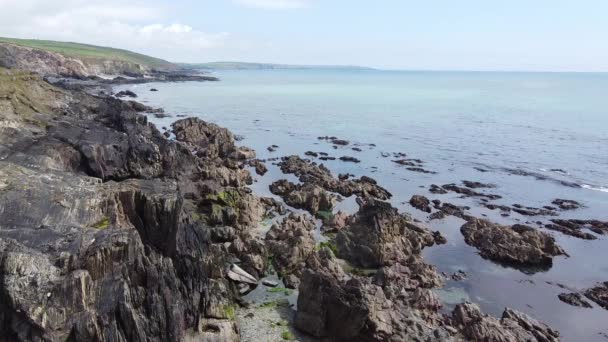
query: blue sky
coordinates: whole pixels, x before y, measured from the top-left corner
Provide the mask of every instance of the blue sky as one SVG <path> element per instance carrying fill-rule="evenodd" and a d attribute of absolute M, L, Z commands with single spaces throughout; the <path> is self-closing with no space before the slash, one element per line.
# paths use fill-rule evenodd
<path fill-rule="evenodd" d="M 474 0 L 438 0 L 420 1 L 398 0 L 370 1 L 354 0 L 230 0 L 132 1 L 128 3 L 116 0 L 0 0 L 0 35 L 85 42 L 127 48 L 175 61 L 194 62 L 229 60 L 299 64 L 344 64 L 396 69 L 473 70 L 604 71 L 608 71 L 608 0 L 512 0 L 508 1 Z"/>

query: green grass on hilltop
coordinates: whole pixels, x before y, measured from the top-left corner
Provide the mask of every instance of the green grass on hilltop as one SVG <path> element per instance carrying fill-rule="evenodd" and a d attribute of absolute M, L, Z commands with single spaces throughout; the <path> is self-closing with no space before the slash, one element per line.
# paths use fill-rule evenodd
<path fill-rule="evenodd" d="M 127 50 L 84 44 L 69 42 L 63 42 L 43 40 L 7 38 L 0 37 L 0 43 L 9 43 L 21 46 L 27 47 L 59 53 L 65 56 L 70 57 L 85 59 L 112 60 L 119 60 L 143 65 L 151 68 L 162 69 L 172 68 L 173 64 L 164 60 L 133 52 Z"/>

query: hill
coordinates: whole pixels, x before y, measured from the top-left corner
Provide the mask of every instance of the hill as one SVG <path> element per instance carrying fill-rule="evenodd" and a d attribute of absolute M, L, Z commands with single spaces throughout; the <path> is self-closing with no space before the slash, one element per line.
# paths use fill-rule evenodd
<path fill-rule="evenodd" d="M 186 68 L 192 68 L 216 70 L 274 70 L 272 69 L 281 70 L 301 70 L 324 69 L 349 70 L 373 70 L 372 68 L 357 66 L 322 65 L 297 65 L 283 64 L 261 63 L 237 62 L 225 61 L 227 62 L 192 63 L 183 63 L 179 65 Z"/>
<path fill-rule="evenodd" d="M 57 75 L 73 77 L 81 77 L 111 75 L 135 76 L 140 77 L 153 71 L 173 71 L 177 69 L 176 65 L 164 60 L 121 49 L 69 42 L 64 42 L 41 40 L 6 38 L 0 38 L 0 67 L 32 71 L 42 75 Z"/>
<path fill-rule="evenodd" d="M 81 59 L 116 60 L 139 64 L 151 68 L 159 69 L 174 68 L 173 64 L 167 61 L 157 58 L 141 54 L 126 50 L 78 43 L 53 41 L 46 40 L 24 39 L 8 38 L 0 37 L 0 43 L 7 43 L 30 48 L 59 53 L 67 57 L 71 57 Z"/>

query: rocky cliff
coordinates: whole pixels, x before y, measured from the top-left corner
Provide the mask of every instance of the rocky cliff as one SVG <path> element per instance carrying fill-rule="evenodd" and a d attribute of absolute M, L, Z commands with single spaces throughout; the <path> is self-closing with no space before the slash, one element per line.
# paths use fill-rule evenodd
<path fill-rule="evenodd" d="M 0 42 L 0 67 L 11 68 L 32 71 L 44 76 L 53 75 L 80 78 L 91 76 L 106 75 L 120 75 L 141 76 L 152 71 L 154 69 L 147 65 L 124 60 L 116 58 L 89 58 L 69 56 L 61 53 L 4 42 Z M 167 62 L 162 71 L 171 71 L 176 69 L 176 67 Z"/>

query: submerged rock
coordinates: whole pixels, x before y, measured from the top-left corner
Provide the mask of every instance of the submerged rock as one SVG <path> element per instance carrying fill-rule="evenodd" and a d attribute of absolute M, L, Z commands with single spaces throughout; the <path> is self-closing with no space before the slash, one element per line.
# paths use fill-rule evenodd
<path fill-rule="evenodd" d="M 536 229 L 524 225 L 502 226 L 483 219 L 473 219 L 461 226 L 461 231 L 464 237 L 466 243 L 477 248 L 480 252 L 481 256 L 497 261 L 526 266 L 533 266 L 550 267 L 554 256 L 563 255 L 567 255 L 565 251 L 556 243 L 553 237 Z"/>
<path fill-rule="evenodd" d="M 562 293 L 558 295 L 558 298 L 562 301 L 573 306 L 576 306 L 585 308 L 589 308 L 593 307 L 583 298 L 583 296 L 577 293 Z"/>
<path fill-rule="evenodd" d="M 556 199 L 552 201 L 552 205 L 553 204 L 557 206 L 562 210 L 573 210 L 581 208 L 583 206 L 578 202 L 573 200 L 561 199 Z"/>
<path fill-rule="evenodd" d="M 587 298 L 593 301 L 608 311 L 608 282 L 604 282 L 604 283 L 597 286 L 593 288 L 586 290 L 584 293 Z"/>
<path fill-rule="evenodd" d="M 124 97 L 129 97 L 136 98 L 137 96 L 135 93 L 129 90 L 123 90 L 125 91 L 121 91 L 115 94 L 115 97 L 119 97 L 117 98 Z"/>

